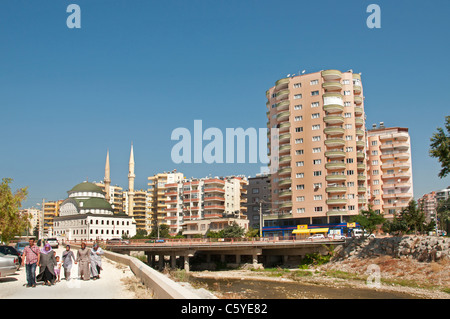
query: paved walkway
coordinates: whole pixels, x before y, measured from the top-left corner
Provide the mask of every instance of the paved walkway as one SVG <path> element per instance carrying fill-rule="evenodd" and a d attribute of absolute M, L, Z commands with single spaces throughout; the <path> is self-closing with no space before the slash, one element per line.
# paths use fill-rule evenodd
<path fill-rule="evenodd" d="M 39 282 L 35 288 L 26 288 L 26 274 L 25 267 L 21 267 L 19 271 L 12 275 L 0 278 L 0 299 L 6 299 L 10 298 L 19 299 L 64 299 L 68 298 L 75 299 L 131 299 L 135 298 L 134 293 L 126 289 L 126 284 L 120 279 L 129 277 L 133 278 L 135 276 L 128 267 L 116 263 L 102 257 L 102 271 L 99 280 L 94 280 L 84 281 L 78 279 L 78 265 L 73 264 L 72 271 L 72 280 L 68 281 L 64 280 L 63 269 L 61 276 L 61 281 L 52 286 L 46 286 Z M 56 250 L 57 254 L 60 258 L 64 249 L 61 248 Z M 76 256 L 76 250 L 74 252 Z"/>

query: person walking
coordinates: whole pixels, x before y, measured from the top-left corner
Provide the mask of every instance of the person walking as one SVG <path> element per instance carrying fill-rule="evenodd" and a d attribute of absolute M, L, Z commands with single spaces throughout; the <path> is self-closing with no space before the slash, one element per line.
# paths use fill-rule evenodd
<path fill-rule="evenodd" d="M 91 270 L 91 274 L 94 280 L 101 278 L 99 277 L 102 264 L 101 257 L 104 253 L 104 251 L 99 247 L 98 243 L 95 243 L 93 247 L 90 251 Z"/>
<path fill-rule="evenodd" d="M 29 241 L 29 246 L 25 247 L 22 258 L 22 266 L 26 265 L 26 273 L 27 283 L 26 287 L 36 287 L 36 267 L 38 263 L 39 265 L 40 259 L 40 253 L 39 249 L 35 244 L 35 239 L 31 238 Z"/>
<path fill-rule="evenodd" d="M 90 268 L 89 270 L 90 262 L 90 249 L 86 247 L 86 243 L 82 241 L 81 246 L 79 250 L 78 249 L 76 263 L 77 261 L 79 265 L 78 270 L 80 278 L 81 279 L 85 280 L 85 281 L 90 279 Z"/>
<path fill-rule="evenodd" d="M 55 258 L 55 254 L 53 250 L 47 242 L 40 252 L 40 260 L 39 264 L 40 268 L 40 273 L 36 277 L 36 281 L 43 281 L 45 285 L 50 286 L 55 284 L 56 279 L 56 275 L 54 269 L 57 263 Z"/>
<path fill-rule="evenodd" d="M 62 266 L 64 270 L 64 276 L 66 281 L 69 281 L 71 275 L 72 261 L 74 261 L 76 265 L 77 263 L 75 257 L 73 253 L 70 249 L 70 245 L 66 245 L 66 250 L 63 252 L 62 257 Z"/>

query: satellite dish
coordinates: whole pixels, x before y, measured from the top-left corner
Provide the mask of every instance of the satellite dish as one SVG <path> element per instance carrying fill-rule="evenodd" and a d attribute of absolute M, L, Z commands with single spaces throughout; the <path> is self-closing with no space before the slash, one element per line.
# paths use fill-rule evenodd
<path fill-rule="evenodd" d="M 305 70 L 303 70 L 302 73 L 303 74 L 307 71 Z"/>

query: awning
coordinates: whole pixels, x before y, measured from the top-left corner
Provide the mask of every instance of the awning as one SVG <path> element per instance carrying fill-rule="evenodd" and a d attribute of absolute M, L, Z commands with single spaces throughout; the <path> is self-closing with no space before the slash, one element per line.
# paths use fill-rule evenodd
<path fill-rule="evenodd" d="M 313 228 L 311 229 L 296 229 L 291 232 L 294 234 L 302 234 L 319 233 L 327 233 L 329 230 L 329 228 Z"/>

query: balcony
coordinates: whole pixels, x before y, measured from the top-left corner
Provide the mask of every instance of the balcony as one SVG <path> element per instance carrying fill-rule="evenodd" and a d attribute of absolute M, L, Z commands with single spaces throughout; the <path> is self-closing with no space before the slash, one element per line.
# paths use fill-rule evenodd
<path fill-rule="evenodd" d="M 363 141 L 356 141 L 356 144 L 357 148 L 364 148 L 365 146 L 365 142 Z"/>
<path fill-rule="evenodd" d="M 280 133 L 283 132 L 289 131 L 291 125 L 290 122 L 285 122 L 279 125 L 279 131 Z"/>
<path fill-rule="evenodd" d="M 355 94 L 360 94 L 362 90 L 362 87 L 360 85 L 354 84 L 353 86 L 353 90 Z"/>
<path fill-rule="evenodd" d="M 278 186 L 282 187 L 280 186 L 285 186 L 293 184 L 292 183 L 292 179 L 290 178 L 284 178 L 286 179 L 279 180 L 278 185 Z"/>
<path fill-rule="evenodd" d="M 325 141 L 325 145 L 329 147 L 344 146 L 345 146 L 345 142 L 344 139 L 340 138 L 333 138 L 329 139 L 326 139 Z"/>
<path fill-rule="evenodd" d="M 360 129 L 356 129 L 356 135 L 359 136 L 364 136 L 364 131 Z"/>
<path fill-rule="evenodd" d="M 354 100 L 355 104 L 359 105 L 362 104 L 363 101 L 363 97 L 359 96 L 354 96 Z"/>
<path fill-rule="evenodd" d="M 326 187 L 326 192 L 329 193 L 338 193 L 345 192 L 347 191 L 347 187 L 343 186 L 333 186 L 331 187 Z"/>
<path fill-rule="evenodd" d="M 346 175 L 342 174 L 329 174 L 331 175 L 327 175 L 325 179 L 330 182 L 339 182 L 346 181 Z"/>
<path fill-rule="evenodd" d="M 365 193 L 367 191 L 366 187 L 358 187 L 358 193 Z"/>
<path fill-rule="evenodd" d="M 334 198 L 330 199 L 327 199 L 326 202 L 327 205 L 337 205 L 344 204 L 344 206 L 347 202 L 348 201 L 344 198 L 345 199 L 339 198 Z"/>
<path fill-rule="evenodd" d="M 283 175 L 290 175 L 292 171 L 292 168 L 290 167 L 286 167 L 279 169 L 278 174 L 278 175 L 282 176 Z"/>
<path fill-rule="evenodd" d="M 360 107 L 355 107 L 354 110 L 356 115 L 362 115 L 363 113 L 363 109 Z"/>
<path fill-rule="evenodd" d="M 325 89 L 327 91 L 337 91 L 342 89 L 342 84 L 338 81 L 332 81 L 328 82 L 324 82 L 322 85 L 323 89 Z"/>
<path fill-rule="evenodd" d="M 288 208 L 292 207 L 292 202 L 290 201 L 285 201 L 287 202 L 283 202 L 279 204 L 279 208 L 281 209 L 282 208 Z"/>
<path fill-rule="evenodd" d="M 365 170 L 366 168 L 365 164 L 363 163 L 358 163 L 357 166 L 357 170 Z"/>
<path fill-rule="evenodd" d="M 290 102 L 289 100 L 286 100 L 276 104 L 276 107 L 277 111 L 282 111 L 289 110 Z"/>
<path fill-rule="evenodd" d="M 288 140 L 286 141 L 289 141 L 291 137 L 291 134 L 289 133 L 283 133 L 285 134 L 280 134 L 279 139 L 280 142 Z"/>
<path fill-rule="evenodd" d="M 292 159 L 291 156 L 280 156 L 279 161 L 280 165 L 282 163 L 290 163 L 291 159 Z"/>
<path fill-rule="evenodd" d="M 346 163 L 344 162 L 337 161 L 335 162 L 329 162 L 325 164 L 325 168 L 329 170 L 338 169 L 345 169 L 346 167 Z"/>
<path fill-rule="evenodd" d="M 282 191 L 277 195 L 280 197 L 288 197 L 292 196 L 292 191 L 290 190 L 285 190 L 287 191 Z"/>
<path fill-rule="evenodd" d="M 344 106 L 337 104 L 327 104 L 329 105 L 324 105 L 323 110 L 329 113 L 342 113 L 344 109 Z"/>
<path fill-rule="evenodd" d="M 291 145 L 289 144 L 285 144 L 279 147 L 279 152 L 280 156 L 282 154 L 289 153 L 291 148 Z"/>
<path fill-rule="evenodd" d="M 330 127 L 326 127 L 324 130 L 324 133 L 328 135 L 343 135 L 345 133 L 345 129 L 341 127 L 335 126 L 336 127 L 331 126 Z"/>
<path fill-rule="evenodd" d="M 366 181 L 366 176 L 361 174 L 358 174 L 357 179 L 359 181 Z"/>
<path fill-rule="evenodd" d="M 287 89 L 290 81 L 290 78 L 284 78 L 275 82 L 275 90 Z"/>
<path fill-rule="evenodd" d="M 360 126 L 364 125 L 364 120 L 361 118 L 355 118 L 355 124 L 356 126 Z"/>
<path fill-rule="evenodd" d="M 321 74 L 325 81 L 333 81 L 340 80 L 342 77 L 342 72 L 338 70 L 325 70 L 321 72 Z"/>
<path fill-rule="evenodd" d="M 343 124 L 344 122 L 344 118 L 341 116 L 325 116 L 324 118 L 324 122 L 328 124 Z"/>
<path fill-rule="evenodd" d="M 282 100 L 288 98 L 289 94 L 289 90 L 287 89 L 283 90 L 282 90 L 276 93 L 276 97 L 278 100 Z"/>
<path fill-rule="evenodd" d="M 335 150 L 331 151 L 327 151 L 325 152 L 325 156 L 328 158 L 344 158 L 345 156 L 345 152 L 343 151 L 338 150 Z"/>
<path fill-rule="evenodd" d="M 334 209 L 327 211 L 327 216 L 337 216 L 346 215 L 349 213 L 345 210 L 341 209 Z"/>
<path fill-rule="evenodd" d="M 280 122 L 284 121 L 289 120 L 290 112 L 288 111 L 285 111 L 281 112 L 277 114 L 277 118 L 278 122 Z"/>
<path fill-rule="evenodd" d="M 365 157 L 365 153 L 361 151 L 357 151 L 357 159 L 364 159 Z"/>

